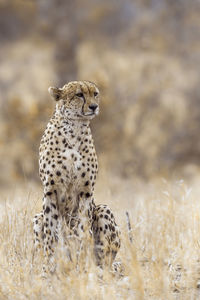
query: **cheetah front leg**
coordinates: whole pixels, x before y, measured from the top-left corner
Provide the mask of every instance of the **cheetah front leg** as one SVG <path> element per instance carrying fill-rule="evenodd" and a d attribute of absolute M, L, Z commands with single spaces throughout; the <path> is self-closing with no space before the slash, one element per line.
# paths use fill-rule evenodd
<path fill-rule="evenodd" d="M 57 232 L 58 224 L 58 216 L 57 197 L 57 193 L 55 189 L 54 192 L 46 192 L 44 197 L 43 200 L 43 242 L 44 256 L 45 258 L 43 268 L 43 275 L 45 276 L 48 271 L 53 272 L 54 272 L 55 268 L 55 260 L 54 256 L 55 244 L 57 242 L 58 238 Z"/>
<path fill-rule="evenodd" d="M 120 232 L 115 220 L 114 216 L 110 208 L 106 205 L 99 205 L 95 207 L 93 215 L 93 222 L 92 229 L 94 240 L 94 252 L 96 260 L 97 265 L 102 267 L 107 266 L 111 267 L 113 263 L 118 251 L 120 247 L 120 237 L 119 239 Z"/>
<path fill-rule="evenodd" d="M 34 250 L 37 250 L 42 248 L 43 246 L 43 212 L 36 214 L 33 220 L 33 224 L 34 240 Z"/>

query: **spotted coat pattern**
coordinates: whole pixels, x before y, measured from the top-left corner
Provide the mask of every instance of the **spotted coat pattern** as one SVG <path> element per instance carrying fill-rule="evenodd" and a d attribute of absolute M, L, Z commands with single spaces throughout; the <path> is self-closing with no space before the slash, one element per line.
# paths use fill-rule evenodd
<path fill-rule="evenodd" d="M 67 225 L 73 232 L 76 236 L 83 237 L 85 230 L 89 230 L 92 234 L 94 242 L 94 252 L 97 265 L 111 264 L 115 257 L 120 246 L 119 231 L 112 212 L 106 205 L 100 205 L 96 206 L 94 202 L 94 189 L 98 168 L 97 158 L 90 127 L 90 120 L 94 118 L 99 112 L 99 91 L 96 85 L 88 81 L 76 81 L 66 84 L 61 88 L 49 87 L 49 93 L 56 102 L 56 108 L 53 116 L 47 126 L 41 141 L 39 152 L 39 169 L 40 177 L 44 187 L 43 206 L 42 212 L 36 215 L 33 222 L 35 239 L 35 248 L 43 247 L 45 260 L 43 268 L 46 272 L 54 253 L 56 243 L 58 239 L 57 231 L 58 227 L 58 222 L 64 220 Z"/>

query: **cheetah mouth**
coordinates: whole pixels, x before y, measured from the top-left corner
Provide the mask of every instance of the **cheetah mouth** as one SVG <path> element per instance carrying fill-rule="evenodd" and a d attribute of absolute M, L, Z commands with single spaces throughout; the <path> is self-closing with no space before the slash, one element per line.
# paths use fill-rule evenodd
<path fill-rule="evenodd" d="M 89 113 L 85 114 L 82 115 L 86 116 L 92 116 L 97 114 L 94 113 Z"/>
<path fill-rule="evenodd" d="M 83 113 L 83 115 L 82 113 L 83 117 L 93 117 L 97 115 L 98 115 L 98 111 L 94 111 L 94 112 Z"/>
<path fill-rule="evenodd" d="M 77 115 L 79 118 L 88 119 L 86 118 L 91 119 L 93 118 L 97 115 L 95 113 L 90 113 L 86 114 L 81 114 Z"/>

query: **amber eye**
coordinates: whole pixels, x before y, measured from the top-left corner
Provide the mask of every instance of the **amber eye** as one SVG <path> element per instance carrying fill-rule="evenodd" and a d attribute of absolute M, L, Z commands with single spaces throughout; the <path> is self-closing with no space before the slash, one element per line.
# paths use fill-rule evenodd
<path fill-rule="evenodd" d="M 94 92 L 94 96 L 95 98 L 98 94 L 98 92 Z"/>
<path fill-rule="evenodd" d="M 84 97 L 83 93 L 79 92 L 81 93 L 77 93 L 76 96 L 82 98 Z"/>

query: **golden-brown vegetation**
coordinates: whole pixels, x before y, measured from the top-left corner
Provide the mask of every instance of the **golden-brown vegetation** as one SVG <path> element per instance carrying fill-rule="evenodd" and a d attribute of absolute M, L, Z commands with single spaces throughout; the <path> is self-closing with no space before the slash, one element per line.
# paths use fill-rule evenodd
<path fill-rule="evenodd" d="M 116 179 L 101 192 L 104 182 L 99 181 L 97 201 L 103 203 L 102 198 L 112 207 L 122 231 L 122 245 L 117 258 L 123 265 L 123 276 L 115 275 L 108 270 L 102 271 L 95 266 L 91 253 L 92 249 L 91 241 L 87 239 L 86 244 L 78 258 L 77 249 L 73 249 L 73 242 L 69 243 L 73 261 L 70 260 L 60 242 L 58 247 L 57 268 L 56 273 L 47 279 L 41 279 L 42 254 L 33 256 L 33 237 L 31 220 L 34 214 L 41 209 L 41 195 L 36 188 L 25 187 L 21 193 L 17 190 L 8 196 L 3 197 L 1 202 L 0 245 L 0 264 L 1 268 L 0 289 L 0 299 L 111 299 L 163 299 L 197 299 L 198 295 L 197 283 L 200 276 L 199 271 L 199 238 L 200 234 L 199 223 L 200 216 L 199 191 L 199 184 L 194 184 L 192 189 L 181 180 L 171 184 L 163 180 L 158 183 L 148 185 L 143 184 L 143 192 L 136 190 L 131 192 L 130 184 L 122 190 L 121 194 L 112 191 L 113 187 L 117 187 L 120 183 Z M 132 243 L 130 242 L 126 222 L 125 210 L 129 211 L 131 226 Z"/>

